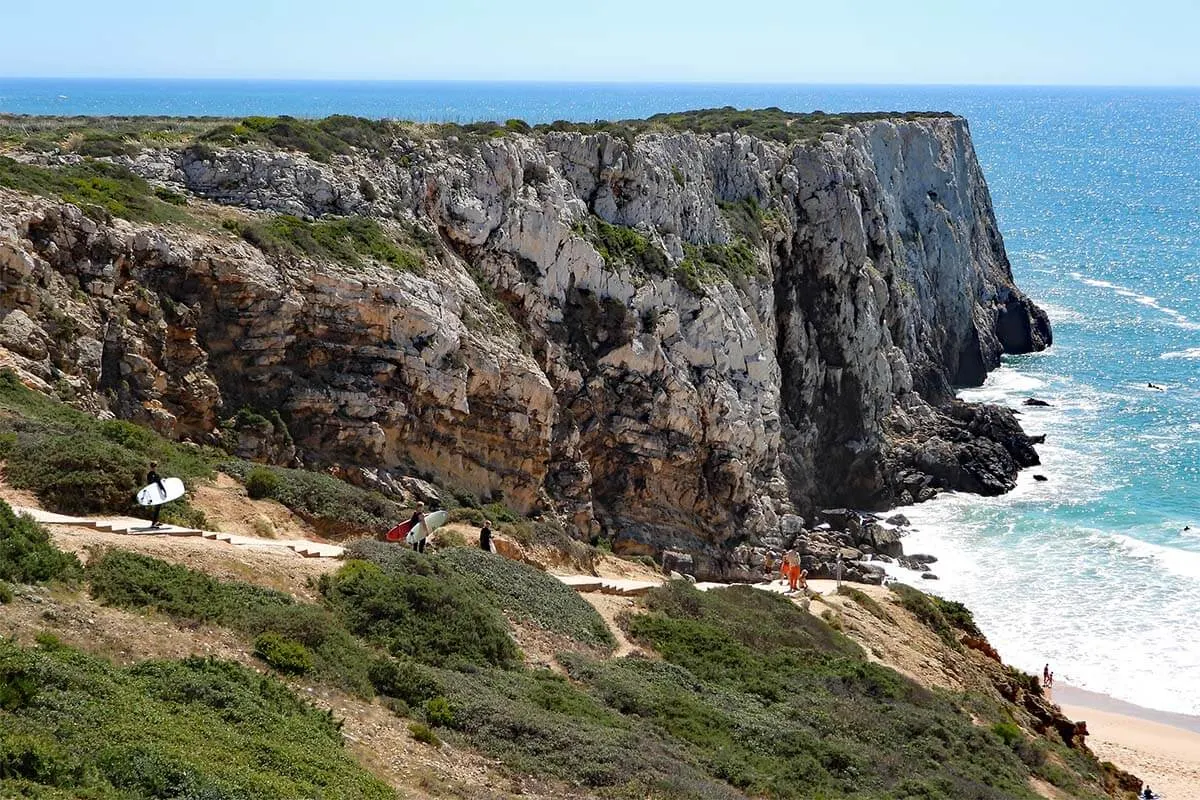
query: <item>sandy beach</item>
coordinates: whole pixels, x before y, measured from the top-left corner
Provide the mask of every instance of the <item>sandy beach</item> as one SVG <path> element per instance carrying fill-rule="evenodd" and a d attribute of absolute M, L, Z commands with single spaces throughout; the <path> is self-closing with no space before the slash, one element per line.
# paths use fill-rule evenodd
<path fill-rule="evenodd" d="M 1071 719 L 1087 721 L 1089 731 L 1088 744 L 1102 760 L 1107 760 L 1138 776 L 1166 800 L 1200 800 L 1200 717 L 1156 711 L 1059 683 L 1053 690 L 1053 699 Z"/>

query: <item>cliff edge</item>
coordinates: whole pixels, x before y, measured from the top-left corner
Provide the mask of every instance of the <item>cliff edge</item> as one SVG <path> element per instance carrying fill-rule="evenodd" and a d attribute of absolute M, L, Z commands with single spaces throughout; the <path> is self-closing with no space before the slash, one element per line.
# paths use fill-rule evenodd
<path fill-rule="evenodd" d="M 1038 457 L 1009 410 L 954 402 L 953 387 L 979 384 L 1005 353 L 1039 351 L 1052 341 L 1048 317 L 1016 288 L 965 119 L 947 116 L 860 119 L 799 139 L 650 127 L 635 134 L 596 130 L 431 131 L 416 125 L 390 125 L 382 143 L 306 153 L 243 136 L 230 124 L 185 143 L 136 142 L 94 160 L 63 146 L 48 153 L 15 147 L 0 166 L 0 360 L 33 384 L 91 410 L 133 419 L 174 437 L 210 442 L 237 409 L 279 410 L 287 446 L 240 441 L 256 458 L 327 468 L 380 489 L 400 491 L 399 477 L 417 476 L 530 513 L 556 513 L 586 537 L 605 537 L 625 552 L 687 550 L 713 575 L 752 568 L 761 547 L 791 546 L 822 507 L 880 507 L 923 500 L 944 489 L 1002 493 Z M 146 194 L 114 204 L 108 182 Z"/>

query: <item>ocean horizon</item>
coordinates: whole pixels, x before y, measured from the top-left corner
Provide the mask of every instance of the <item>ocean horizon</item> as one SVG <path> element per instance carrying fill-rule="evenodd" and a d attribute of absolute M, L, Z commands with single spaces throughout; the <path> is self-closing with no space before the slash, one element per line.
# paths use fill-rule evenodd
<path fill-rule="evenodd" d="M 938 581 L 918 581 L 920 588 L 965 602 L 1006 661 L 1034 673 L 1047 662 L 1062 681 L 1156 710 L 1200 715 L 1200 450 L 1200 88 L 1178 87 L 917 86 L 581 83 L 21 79 L 0 79 L 0 113 L 73 115 L 324 116 L 335 113 L 423 122 L 523 119 L 531 123 L 639 118 L 662 112 L 725 106 L 812 111 L 951 111 L 968 119 L 1018 285 L 1051 314 L 1056 344 L 1044 353 L 1009 358 L 982 386 L 962 391 L 964 399 L 1013 405 L 1029 434 L 1046 434 L 1041 466 L 1023 472 L 1016 491 L 995 499 L 952 494 L 903 510 L 915 527 L 905 551 L 935 553 Z M 1051 404 L 1037 409 L 1022 405 L 1031 396 Z"/>

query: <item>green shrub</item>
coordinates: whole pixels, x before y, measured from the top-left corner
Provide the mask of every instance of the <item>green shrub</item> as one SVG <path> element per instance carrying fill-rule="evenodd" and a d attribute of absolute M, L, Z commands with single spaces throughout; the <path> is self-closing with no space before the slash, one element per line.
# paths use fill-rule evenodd
<path fill-rule="evenodd" d="M 14 593 L 12 587 L 7 583 L 3 581 L 0 581 L 0 604 L 7 604 L 12 602 L 14 598 Z"/>
<path fill-rule="evenodd" d="M 352 760 L 343 748 L 338 726 L 331 715 L 306 704 L 279 682 L 232 663 L 203 659 L 146 662 L 124 669 L 66 647 L 26 649 L 0 639 L 0 696 L 8 698 L 0 714 L 0 796 L 121 800 L 125 798 L 192 798 L 210 800 L 280 800 L 298 797 L 320 797 L 329 800 L 383 800 L 396 795 Z"/>
<path fill-rule="evenodd" d="M 0 430 L 3 434 L 7 474 L 13 485 L 33 491 L 48 509 L 66 514 L 149 512 L 133 504 L 134 493 L 141 487 L 150 461 L 158 461 L 161 475 L 179 477 L 187 483 L 213 475 L 214 450 L 175 444 L 132 422 L 117 420 L 99 421 L 56 400 L 25 388 L 10 369 L 0 370 Z M 181 502 L 169 507 L 185 525 L 197 521 L 197 512 Z"/>
<path fill-rule="evenodd" d="M 530 620 L 546 630 L 562 634 L 589 646 L 611 648 L 615 642 L 607 626 L 595 609 L 574 590 L 555 578 L 531 566 L 487 553 L 475 548 L 464 548 L 440 553 L 436 559 L 475 583 L 488 601 L 519 619 Z"/>
<path fill-rule="evenodd" d="M 273 498 L 279 489 L 280 480 L 275 472 L 263 467 L 255 467 L 250 470 L 245 479 L 245 487 L 250 498 L 254 499 Z"/>
<path fill-rule="evenodd" d="M 1007 746 L 1012 747 L 1024 738 L 1020 728 L 1014 723 L 1010 721 L 994 723 L 991 727 L 992 732 L 996 734 Z"/>
<path fill-rule="evenodd" d="M 185 222 L 190 220 L 187 212 L 158 198 L 153 187 L 125 167 L 103 162 L 87 160 L 66 167 L 46 167 L 22 163 L 0 155 L 0 185 L 32 194 L 56 197 L 79 206 L 89 215 L 102 218 L 106 216 L 156 223 Z"/>
<path fill-rule="evenodd" d="M 372 535 L 388 530 L 404 517 L 403 510 L 399 505 L 378 493 L 365 490 L 323 473 L 252 464 L 244 461 L 229 461 L 221 464 L 221 469 L 246 484 L 251 474 L 260 470 L 270 472 L 277 482 L 269 495 L 312 524 L 323 536 L 340 537 L 357 533 Z"/>
<path fill-rule="evenodd" d="M 313 654 L 301 643 L 287 639 L 274 632 L 259 634 L 254 640 L 254 654 L 276 670 L 290 674 L 304 674 L 313 670 Z"/>
<path fill-rule="evenodd" d="M 322 576 L 320 586 L 327 603 L 351 632 L 385 648 L 394 655 L 405 656 L 433 665 L 454 665 L 475 664 L 510 665 L 519 661 L 519 655 L 502 619 L 476 595 L 459 583 L 414 572 L 385 571 L 375 564 L 352 560 L 334 574 Z"/>
<path fill-rule="evenodd" d="M 901 599 L 901 605 L 931 630 L 938 634 L 941 639 L 949 646 L 956 649 L 962 649 L 953 629 L 942 612 L 940 606 L 933 597 L 905 584 L 894 583 L 890 585 L 891 589 Z"/>
<path fill-rule="evenodd" d="M 226 123 L 214 127 L 200 136 L 200 141 L 226 145 L 238 145 L 252 143 L 272 144 L 278 147 L 307 153 L 317 161 L 328 162 L 335 154 L 350 154 L 352 147 L 371 154 L 381 155 L 387 152 L 396 134 L 395 123 L 385 120 L 377 121 L 342 115 L 335 115 L 319 120 L 304 120 L 288 116 L 268 117 L 257 116 L 245 118 L 236 123 Z"/>
<path fill-rule="evenodd" d="M 414 740 L 436 747 L 440 747 L 442 742 L 435 732 L 427 724 L 419 722 L 411 722 L 408 727 L 411 735 Z"/>
<path fill-rule="evenodd" d="M 453 727 L 455 723 L 455 714 L 448 700 L 442 696 L 436 696 L 427 701 L 425 707 L 425 716 L 429 724 L 436 727 Z"/>
<path fill-rule="evenodd" d="M 19 583 L 38 583 L 54 580 L 75 581 L 82 575 L 81 565 L 75 555 L 58 549 L 51 541 L 47 530 L 28 516 L 15 514 L 10 505 L 0 499 L 0 581 Z"/>
<path fill-rule="evenodd" d="M 595 248 L 610 269 L 630 269 L 635 275 L 664 277 L 668 274 L 667 255 L 642 234 L 632 228 L 610 224 L 595 216 L 591 216 L 576 224 L 574 229 L 576 234 L 588 240 Z"/>
<path fill-rule="evenodd" d="M 643 120 L 601 121 L 586 123 L 560 121 L 536 126 L 536 131 L 575 131 L 583 133 L 605 133 L 630 143 L 638 133 L 657 130 L 670 131 L 685 131 L 711 135 L 736 131 L 744 134 L 788 144 L 818 137 L 823 134 L 843 130 L 846 126 L 878 119 L 917 119 L 945 117 L 950 114 L 938 112 L 876 112 L 827 114 L 820 112 L 805 113 L 784 111 L 778 108 L 743 110 L 728 107 L 656 114 Z"/>
<path fill-rule="evenodd" d="M 857 604 L 873 616 L 882 621 L 887 622 L 893 622 L 891 617 L 878 602 L 864 592 L 849 585 L 842 585 L 837 590 L 837 594 L 848 597 Z"/>
<path fill-rule="evenodd" d="M 685 256 L 676 270 L 676 279 L 694 293 L 702 293 L 705 285 L 727 281 L 739 283 L 759 275 L 759 265 L 755 253 L 746 241 L 741 239 L 729 244 L 684 245 Z"/>
<path fill-rule="evenodd" d="M 941 612 L 948 624 L 977 638 L 983 638 L 983 634 L 974 622 L 973 614 L 966 606 L 959 602 L 944 599 L 935 595 L 931 595 L 930 599 Z"/>
<path fill-rule="evenodd" d="M 424 273 L 426 258 L 432 255 L 413 235 L 400 239 L 374 219 L 358 216 L 309 222 L 290 215 L 278 215 L 268 220 L 251 222 L 241 226 L 240 233 L 244 239 L 269 255 L 286 258 L 304 257 L 330 261 L 354 267 L 361 267 L 366 259 L 408 272 Z"/>
<path fill-rule="evenodd" d="M 204 511 L 193 506 L 184 499 L 179 499 L 164 504 L 160 513 L 160 522 L 185 528 L 204 530 L 208 527 L 208 520 Z M 145 514 L 145 510 L 139 510 L 139 514 Z"/>
<path fill-rule="evenodd" d="M 203 573 L 128 551 L 111 550 L 89 563 L 87 572 L 93 596 L 108 604 L 129 608 L 153 609 L 177 618 L 217 624 L 253 637 L 268 634 L 305 647 L 312 657 L 312 675 L 349 691 L 365 696 L 372 694 L 369 672 L 372 655 L 325 609 L 315 605 L 294 602 L 290 596 L 276 591 L 244 583 L 219 581 Z"/>
<path fill-rule="evenodd" d="M 90 431 L 71 434 L 24 437 L 8 460 L 8 476 L 13 485 L 34 492 L 47 507 L 66 514 L 86 514 L 127 510 L 132 504 L 134 495 L 141 486 L 142 471 L 146 468 L 145 463 L 127 449 L 113 446 Z"/>
<path fill-rule="evenodd" d="M 434 669 L 409 659 L 387 658 L 378 658 L 371 663 L 369 674 L 371 683 L 380 694 L 403 701 L 407 706 L 416 707 L 424 706 L 428 701 L 442 694 L 444 690 L 442 682 Z"/>

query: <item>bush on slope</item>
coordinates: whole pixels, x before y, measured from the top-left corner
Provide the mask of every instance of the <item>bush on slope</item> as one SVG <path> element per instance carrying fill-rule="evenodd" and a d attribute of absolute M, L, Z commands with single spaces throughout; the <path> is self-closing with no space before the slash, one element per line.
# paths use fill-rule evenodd
<path fill-rule="evenodd" d="M 0 500 L 0 581 L 19 583 L 38 583 L 54 580 L 73 581 L 80 577 L 83 571 L 78 560 L 73 554 L 62 551 L 53 544 L 46 529 L 31 518 L 23 515 L 18 516 L 6 502 Z"/>
<path fill-rule="evenodd" d="M 318 796 L 327 800 L 390 800 L 395 794 L 348 757 L 342 749 L 339 727 L 329 714 L 310 707 L 275 680 L 228 662 L 196 658 L 179 661 L 154 661 L 123 668 L 46 640 L 40 649 L 28 649 L 0 639 L 0 796 L 60 798 L 85 797 L 94 800 L 149 800 L 153 798 L 202 798 L 206 800 L 279 800 Z"/>
<path fill-rule="evenodd" d="M 215 451 L 189 448 L 172 442 L 147 429 L 123 420 L 102 421 L 25 387 L 10 369 L 0 370 L 0 458 L 5 459 L 7 477 L 14 486 L 34 492 L 47 509 L 68 514 L 146 512 L 134 504 L 134 496 L 143 483 L 150 461 L 158 461 L 160 475 L 180 477 L 187 483 L 212 477 Z M 195 514 L 182 500 L 165 505 L 165 520 L 173 513 Z"/>
<path fill-rule="evenodd" d="M 546 630 L 561 634 L 588 646 L 610 649 L 614 643 L 611 632 L 594 608 L 581 598 L 578 593 L 555 578 L 533 567 L 470 547 L 454 548 L 424 559 L 408 550 L 389 543 L 374 541 L 362 541 L 351 544 L 349 555 L 378 564 L 386 570 L 405 574 L 420 570 L 432 570 L 444 580 L 458 583 L 515 618 L 530 621 Z M 419 566 L 424 560 L 428 565 Z"/>
<path fill-rule="evenodd" d="M 373 693 L 367 673 L 372 654 L 346 630 L 330 612 L 317 605 L 294 602 L 287 594 L 245 583 L 220 581 L 203 573 L 132 552 L 113 549 L 91 563 L 87 571 L 93 596 L 108 604 L 128 608 L 156 610 L 176 618 L 211 623 L 239 631 L 251 637 L 266 636 L 277 645 L 269 651 L 276 654 L 280 644 L 292 653 L 290 664 L 311 662 L 312 675 L 353 694 L 371 697 Z"/>
<path fill-rule="evenodd" d="M 519 653 L 502 618 L 478 593 L 434 570 L 425 573 L 386 571 L 376 564 L 364 561 L 350 561 L 335 574 L 322 576 L 321 590 L 329 606 L 350 631 L 372 643 L 385 648 L 392 654 L 439 666 L 488 665 L 506 667 L 519 663 Z"/>

